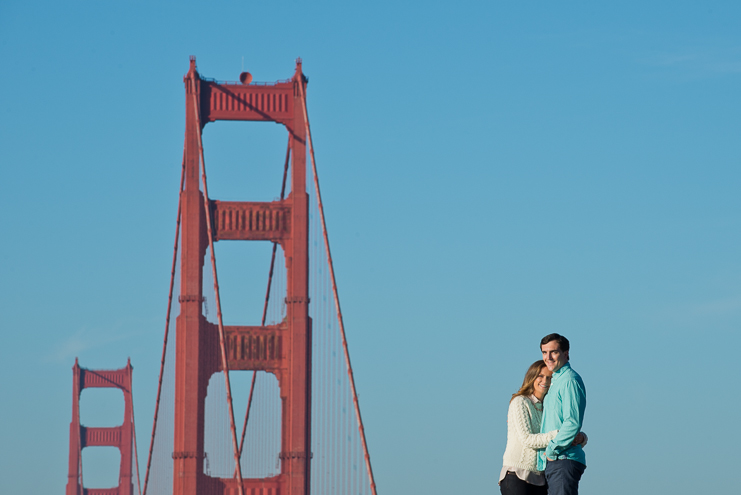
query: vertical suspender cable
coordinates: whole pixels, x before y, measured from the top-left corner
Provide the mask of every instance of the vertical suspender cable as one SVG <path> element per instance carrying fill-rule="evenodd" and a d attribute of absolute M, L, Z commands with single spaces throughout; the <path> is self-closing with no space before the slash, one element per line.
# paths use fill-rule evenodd
<path fill-rule="evenodd" d="M 226 352 L 225 332 L 223 325 L 217 272 L 216 268 L 212 225 L 211 221 L 210 202 L 207 189 L 205 162 L 201 132 L 201 125 L 197 92 L 193 91 L 193 96 L 200 158 L 205 212 L 212 269 L 217 313 L 220 345 L 222 368 L 224 374 L 231 431 L 239 494 L 244 495 L 244 490 L 237 438 L 230 383 L 228 362 Z"/>
<path fill-rule="evenodd" d="M 166 317 L 163 348 L 161 359 L 161 366 L 159 375 L 154 417 L 148 458 L 142 495 L 146 495 L 152 459 L 161 395 L 163 379 L 171 313 L 173 292 L 179 242 L 182 204 L 182 193 L 184 185 L 185 173 L 185 157 L 184 155 L 181 170 L 181 175 L 175 237 L 173 253 L 173 258 L 171 270 L 171 276 Z"/>
<path fill-rule="evenodd" d="M 81 432 L 79 426 L 79 418 L 78 420 L 78 429 L 77 427 L 78 435 L 78 453 L 79 471 L 78 476 L 79 474 L 79 490 L 78 495 L 82 495 L 84 492 L 83 474 L 82 463 L 81 448 L 82 450 L 81 443 Z M 78 419 L 79 417 L 79 406 L 78 408 Z"/>
<path fill-rule="evenodd" d="M 313 142 L 311 137 L 306 100 L 302 81 L 299 86 L 302 103 L 302 107 L 310 152 L 314 181 L 323 233 L 334 297 L 338 320 L 341 334 L 344 353 L 352 395 L 360 435 L 364 451 L 365 461 L 371 487 L 371 491 L 372 495 L 377 495 L 376 487 L 371 466 L 369 454 L 362 420 L 359 405 L 349 354 L 345 331 L 331 255 L 323 207 L 322 203 L 315 160 Z"/>

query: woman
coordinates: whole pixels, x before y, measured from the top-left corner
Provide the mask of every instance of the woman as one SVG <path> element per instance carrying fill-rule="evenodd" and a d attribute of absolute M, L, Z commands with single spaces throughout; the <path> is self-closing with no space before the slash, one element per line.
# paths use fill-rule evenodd
<path fill-rule="evenodd" d="M 503 459 L 503 467 L 499 478 L 500 490 L 503 495 L 547 495 L 547 488 L 544 473 L 537 470 L 537 449 L 543 449 L 557 435 L 558 429 L 545 433 L 540 433 L 542 417 L 542 401 L 550 386 L 552 373 L 541 359 L 532 364 L 527 371 L 521 388 L 511 397 L 508 414 L 508 428 L 507 443 Z M 574 442 L 586 445 L 586 435 L 580 432 Z"/>

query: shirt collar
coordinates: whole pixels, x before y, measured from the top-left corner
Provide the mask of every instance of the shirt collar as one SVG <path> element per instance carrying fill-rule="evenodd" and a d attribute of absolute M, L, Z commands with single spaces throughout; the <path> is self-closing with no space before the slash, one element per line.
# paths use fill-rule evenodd
<path fill-rule="evenodd" d="M 552 380 L 556 380 L 558 378 L 564 373 L 566 369 L 570 369 L 570 363 L 567 361 L 560 369 L 553 373 Z"/>

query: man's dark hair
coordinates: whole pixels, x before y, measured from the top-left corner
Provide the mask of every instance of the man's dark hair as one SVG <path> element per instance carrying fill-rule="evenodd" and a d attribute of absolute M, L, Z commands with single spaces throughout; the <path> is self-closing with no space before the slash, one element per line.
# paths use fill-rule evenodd
<path fill-rule="evenodd" d="M 540 343 L 541 347 L 544 345 L 549 343 L 555 340 L 559 345 L 560 350 L 565 352 L 569 351 L 569 340 L 565 337 L 557 333 L 552 333 L 542 338 Z"/>

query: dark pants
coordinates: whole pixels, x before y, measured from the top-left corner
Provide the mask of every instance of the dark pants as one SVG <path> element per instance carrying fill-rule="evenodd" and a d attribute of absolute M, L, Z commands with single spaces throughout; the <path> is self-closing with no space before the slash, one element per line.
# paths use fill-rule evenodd
<path fill-rule="evenodd" d="M 586 467 L 585 465 L 573 460 L 565 459 L 564 460 L 548 461 L 546 467 L 545 474 L 548 486 L 548 495 L 578 495 L 578 484 Z"/>
<path fill-rule="evenodd" d="M 504 479 L 500 483 L 500 490 L 503 495 L 547 495 L 547 486 L 539 486 L 528 483 L 518 478 L 515 473 L 508 472 Z"/>

